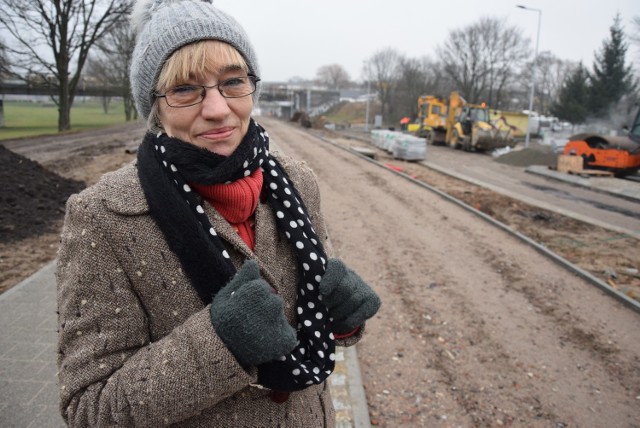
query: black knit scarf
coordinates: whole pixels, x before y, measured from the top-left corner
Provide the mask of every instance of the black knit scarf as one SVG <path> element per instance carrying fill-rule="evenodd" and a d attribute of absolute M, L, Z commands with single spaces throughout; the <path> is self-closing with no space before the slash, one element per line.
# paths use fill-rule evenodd
<path fill-rule="evenodd" d="M 319 284 L 326 267 L 326 254 L 308 216 L 306 208 L 298 192 L 279 163 L 269 155 L 269 139 L 265 129 L 251 120 L 246 136 L 231 156 L 225 157 L 163 134 L 147 134 L 138 150 L 138 171 L 144 193 L 150 207 L 150 213 L 165 236 L 170 248 L 179 258 L 187 276 L 203 302 L 207 305 L 220 289 L 226 285 L 236 272 L 222 240 L 212 226 L 201 204 L 200 197 L 189 187 L 188 182 L 206 185 L 231 182 L 249 175 L 258 168 L 262 169 L 264 178 L 262 191 L 276 216 L 278 228 L 286 235 L 297 257 L 299 277 L 296 308 L 298 318 L 297 337 L 300 343 L 288 356 L 259 366 L 258 382 L 265 387 L 280 391 L 297 391 L 322 382 L 332 373 L 335 363 L 335 342 L 330 327 L 328 312 L 319 295 Z"/>

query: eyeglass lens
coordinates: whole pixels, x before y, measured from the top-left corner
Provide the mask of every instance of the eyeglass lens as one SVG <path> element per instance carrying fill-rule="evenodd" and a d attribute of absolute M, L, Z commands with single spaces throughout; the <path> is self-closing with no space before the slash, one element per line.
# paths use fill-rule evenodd
<path fill-rule="evenodd" d="M 237 98 L 247 96 L 253 93 L 256 88 L 254 79 L 250 77 L 238 77 L 225 80 L 214 86 L 196 85 L 181 85 L 167 91 L 165 95 L 167 103 L 173 107 L 184 107 L 193 105 L 202 102 L 206 94 L 206 88 L 210 89 L 217 88 L 223 97 L 230 98 Z"/>

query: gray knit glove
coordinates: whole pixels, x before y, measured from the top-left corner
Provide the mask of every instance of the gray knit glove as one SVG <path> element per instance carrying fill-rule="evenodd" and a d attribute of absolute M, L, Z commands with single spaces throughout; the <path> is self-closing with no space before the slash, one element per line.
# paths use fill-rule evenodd
<path fill-rule="evenodd" d="M 283 300 L 260 275 L 259 267 L 255 260 L 247 260 L 241 267 L 227 285 L 220 290 L 213 300 L 211 307 L 211 320 L 216 332 L 238 361 L 244 368 L 270 361 L 287 354 L 294 349 L 297 344 L 296 330 L 289 325 L 285 316 Z"/>
<path fill-rule="evenodd" d="M 329 312 L 329 316 L 333 318 L 332 322 L 334 333 L 341 334 L 349 333 L 360 326 L 377 312 L 381 304 L 381 300 L 373 290 L 354 272 L 345 266 L 343 262 L 337 259 L 329 259 L 325 273 L 321 281 L 319 290 L 322 296 L 323 301 Z"/>

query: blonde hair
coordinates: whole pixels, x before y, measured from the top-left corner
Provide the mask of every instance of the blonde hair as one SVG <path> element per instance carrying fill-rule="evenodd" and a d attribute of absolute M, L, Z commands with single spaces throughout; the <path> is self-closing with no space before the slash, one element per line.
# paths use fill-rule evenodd
<path fill-rule="evenodd" d="M 163 92 L 170 88 L 193 79 L 199 80 L 204 79 L 213 74 L 218 74 L 230 66 L 235 67 L 248 73 L 249 68 L 244 58 L 235 48 L 227 43 L 216 40 L 202 40 L 184 46 L 177 50 L 165 61 L 157 81 L 155 89 L 156 92 Z M 153 132 L 162 131 L 162 125 L 159 117 L 158 98 L 156 98 L 151 108 L 147 123 L 148 129 Z"/>

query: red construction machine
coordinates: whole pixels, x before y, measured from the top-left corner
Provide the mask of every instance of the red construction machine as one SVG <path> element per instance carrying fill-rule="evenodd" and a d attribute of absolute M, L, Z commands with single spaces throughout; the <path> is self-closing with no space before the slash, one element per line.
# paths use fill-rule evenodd
<path fill-rule="evenodd" d="M 585 169 L 608 170 L 618 177 L 623 177 L 637 172 L 640 168 L 640 109 L 635 118 L 633 125 L 626 136 L 607 136 L 585 133 L 572 136 L 564 148 L 564 155 L 582 156 Z"/>

